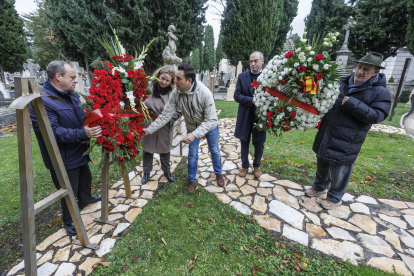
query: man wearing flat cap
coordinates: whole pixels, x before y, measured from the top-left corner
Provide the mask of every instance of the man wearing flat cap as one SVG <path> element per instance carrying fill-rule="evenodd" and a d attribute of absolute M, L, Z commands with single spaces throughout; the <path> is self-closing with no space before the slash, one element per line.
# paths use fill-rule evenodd
<path fill-rule="evenodd" d="M 315 179 L 311 188 L 306 191 L 307 196 L 314 197 L 327 192 L 327 198 L 321 202 L 321 207 L 330 210 L 342 205 L 342 198 L 346 190 L 352 171 L 353 165 L 366 138 L 367 133 L 372 125 L 380 122 L 387 118 L 391 107 L 391 99 L 390 94 L 386 88 L 386 76 L 378 71 L 385 68 L 380 66 L 384 58 L 380 53 L 370 52 L 356 63 L 355 73 L 345 79 L 340 86 L 341 93 L 332 109 L 324 116 L 312 148 L 317 155 L 317 169 Z"/>

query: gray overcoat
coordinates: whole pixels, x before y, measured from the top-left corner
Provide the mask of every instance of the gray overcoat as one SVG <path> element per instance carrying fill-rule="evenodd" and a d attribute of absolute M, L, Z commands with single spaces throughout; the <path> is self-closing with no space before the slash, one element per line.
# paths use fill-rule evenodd
<path fill-rule="evenodd" d="M 142 138 L 141 141 L 143 145 L 143 151 L 150 153 L 166 153 L 170 152 L 172 146 L 174 122 L 182 116 L 181 112 L 178 108 L 169 122 L 157 131 Z M 161 114 L 169 100 L 170 94 L 172 93 L 172 89 L 168 94 L 163 95 L 162 94 L 160 98 L 156 97 L 152 94 L 145 102 L 146 106 L 150 109 L 160 114 Z M 148 89 L 152 90 L 152 85 L 150 84 Z M 145 126 L 148 127 L 148 125 Z"/>

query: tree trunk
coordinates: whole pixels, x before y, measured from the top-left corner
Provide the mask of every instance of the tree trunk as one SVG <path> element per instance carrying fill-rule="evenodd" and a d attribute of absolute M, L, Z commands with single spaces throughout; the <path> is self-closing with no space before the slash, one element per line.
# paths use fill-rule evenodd
<path fill-rule="evenodd" d="M 85 68 L 86 68 L 87 74 L 87 81 L 89 85 L 90 88 L 91 86 L 91 74 L 89 64 L 88 58 L 85 54 L 84 56 Z"/>
<path fill-rule="evenodd" d="M 0 81 L 5 84 L 4 85 L 6 88 L 6 83 L 3 67 L 2 62 L 0 62 Z"/>

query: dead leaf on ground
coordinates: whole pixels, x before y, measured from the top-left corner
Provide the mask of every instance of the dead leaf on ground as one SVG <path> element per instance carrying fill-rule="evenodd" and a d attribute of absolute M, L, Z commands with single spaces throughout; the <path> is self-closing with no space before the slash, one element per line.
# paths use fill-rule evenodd
<path fill-rule="evenodd" d="M 166 246 L 167 244 L 164 238 L 161 238 L 162 241 Z"/>
<path fill-rule="evenodd" d="M 188 264 L 188 265 L 192 265 L 193 263 L 193 261 L 191 259 Z"/>
<path fill-rule="evenodd" d="M 222 243 L 221 245 L 220 243 L 220 246 L 223 252 L 228 253 L 228 252 Z"/>
<path fill-rule="evenodd" d="M 281 262 L 284 263 L 290 263 L 293 261 L 286 259 L 281 259 Z"/>
<path fill-rule="evenodd" d="M 188 207 L 193 208 L 195 206 L 191 203 L 188 203 Z"/>
<path fill-rule="evenodd" d="M 301 271 L 300 267 L 299 267 L 296 265 L 294 266 L 296 270 Z"/>
<path fill-rule="evenodd" d="M 194 261 L 196 261 L 198 256 L 196 255 L 198 254 L 195 254 Z"/>
<path fill-rule="evenodd" d="M 210 220 L 213 222 L 214 222 L 213 218 L 207 218 Z"/>
<path fill-rule="evenodd" d="M 293 254 L 296 258 L 301 259 L 304 257 L 299 253 L 297 252 L 293 252 Z"/>
<path fill-rule="evenodd" d="M 189 273 L 191 273 L 194 268 L 193 266 L 191 269 L 190 267 Z"/>
<path fill-rule="evenodd" d="M 136 256 L 131 259 L 134 260 L 135 260 L 139 258 L 139 256 Z"/>

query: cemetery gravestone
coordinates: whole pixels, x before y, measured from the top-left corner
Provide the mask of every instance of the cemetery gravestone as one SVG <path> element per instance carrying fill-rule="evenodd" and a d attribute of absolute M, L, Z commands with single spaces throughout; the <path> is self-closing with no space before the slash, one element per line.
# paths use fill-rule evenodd
<path fill-rule="evenodd" d="M 340 64 L 339 68 L 343 68 L 347 66 L 348 58 L 351 54 L 352 53 L 348 48 L 348 43 L 350 31 L 350 29 L 355 27 L 357 23 L 356 22 L 352 16 L 350 16 L 346 25 L 343 26 L 342 30 L 346 30 L 346 33 L 344 41 L 342 48 L 338 51 L 337 52 L 336 51 L 337 55 L 336 61 Z"/>

